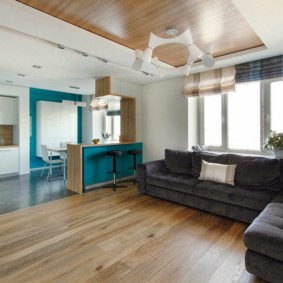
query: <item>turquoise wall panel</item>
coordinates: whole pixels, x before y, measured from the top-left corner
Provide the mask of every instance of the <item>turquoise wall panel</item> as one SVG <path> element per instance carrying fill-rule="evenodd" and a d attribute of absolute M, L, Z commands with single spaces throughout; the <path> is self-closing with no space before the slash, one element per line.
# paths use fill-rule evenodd
<path fill-rule="evenodd" d="M 77 95 L 69 93 L 54 91 L 39 89 L 34 88 L 30 88 L 30 123 L 31 127 L 30 132 L 31 130 L 30 141 L 30 169 L 39 168 L 43 167 L 44 163 L 41 158 L 36 157 L 36 101 L 41 101 L 62 102 L 62 100 L 70 100 L 77 101 Z M 81 107 L 78 107 L 78 143 L 81 143 L 82 139 L 82 111 Z M 78 96 L 78 101 L 81 101 L 81 96 Z"/>
<path fill-rule="evenodd" d="M 106 156 L 106 152 L 112 150 L 121 150 L 123 153 L 123 155 L 117 157 L 117 170 L 121 173 L 117 174 L 117 178 L 121 178 L 133 175 L 133 170 L 129 170 L 128 168 L 133 166 L 133 156 L 127 154 L 127 151 L 133 149 L 138 149 L 142 150 L 142 143 L 135 143 L 131 144 L 109 145 L 102 146 L 83 147 L 83 186 L 89 186 L 98 183 L 105 182 L 109 181 L 113 179 L 113 175 L 106 172 L 112 171 L 112 157 Z M 137 155 L 137 164 L 142 163 L 142 155 Z"/>

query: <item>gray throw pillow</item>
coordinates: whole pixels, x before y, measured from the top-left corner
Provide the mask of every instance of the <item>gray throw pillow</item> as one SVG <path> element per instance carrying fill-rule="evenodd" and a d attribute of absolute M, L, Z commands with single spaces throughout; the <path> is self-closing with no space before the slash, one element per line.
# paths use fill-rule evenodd
<path fill-rule="evenodd" d="M 238 162 L 235 174 L 235 183 L 239 185 L 259 188 L 263 188 L 270 189 L 278 191 L 280 190 L 280 180 L 279 176 L 280 168 L 280 163 L 279 159 L 257 158 L 256 157 L 251 160 L 242 160 Z"/>
<path fill-rule="evenodd" d="M 184 174 L 191 174 L 192 170 L 192 152 L 190 151 L 184 151 L 178 150 L 166 149 L 165 152 L 165 166 L 167 170 L 173 173 Z"/>

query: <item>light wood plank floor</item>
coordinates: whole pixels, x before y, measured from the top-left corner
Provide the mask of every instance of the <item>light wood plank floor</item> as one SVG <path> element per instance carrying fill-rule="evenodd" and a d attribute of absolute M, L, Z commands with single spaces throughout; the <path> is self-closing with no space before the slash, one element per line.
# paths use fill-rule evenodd
<path fill-rule="evenodd" d="M 68 198 L 5 214 L 0 216 L 0 282 L 22 282 L 116 282 L 146 282 L 223 283 L 235 282 L 257 283 L 264 282 L 245 271 L 244 262 L 245 249 L 242 238 L 246 225 L 238 222 L 159 199 L 139 194 L 134 186 L 119 189 L 116 193 L 109 189 L 98 190 L 81 195 L 72 196 Z"/>

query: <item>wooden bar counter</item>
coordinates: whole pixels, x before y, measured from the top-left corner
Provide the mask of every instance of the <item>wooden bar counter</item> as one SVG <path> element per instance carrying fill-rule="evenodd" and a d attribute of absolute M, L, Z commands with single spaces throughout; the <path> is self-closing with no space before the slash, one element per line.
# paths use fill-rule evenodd
<path fill-rule="evenodd" d="M 121 150 L 124 155 L 117 157 L 117 169 L 120 173 L 118 175 L 118 179 L 132 176 L 133 171 L 127 169 L 133 165 L 133 158 L 127 152 L 132 149 L 138 149 L 142 150 L 142 143 L 136 142 L 121 142 L 121 143 L 89 144 L 68 144 L 67 147 L 68 156 L 67 161 L 67 174 L 68 178 L 67 185 L 68 189 L 79 193 L 83 193 L 87 187 L 94 186 L 101 183 L 111 182 L 113 176 L 106 171 L 112 171 L 112 158 L 106 157 L 106 152 L 110 150 Z M 137 159 L 138 164 L 142 162 L 142 154 Z"/>

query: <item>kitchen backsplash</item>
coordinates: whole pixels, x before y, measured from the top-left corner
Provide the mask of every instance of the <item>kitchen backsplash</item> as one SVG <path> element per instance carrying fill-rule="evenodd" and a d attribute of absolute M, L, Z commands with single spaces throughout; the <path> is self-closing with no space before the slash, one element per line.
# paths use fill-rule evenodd
<path fill-rule="evenodd" d="M 0 146 L 3 145 L 12 145 L 13 143 L 13 126 L 11 125 L 0 125 Z"/>

